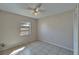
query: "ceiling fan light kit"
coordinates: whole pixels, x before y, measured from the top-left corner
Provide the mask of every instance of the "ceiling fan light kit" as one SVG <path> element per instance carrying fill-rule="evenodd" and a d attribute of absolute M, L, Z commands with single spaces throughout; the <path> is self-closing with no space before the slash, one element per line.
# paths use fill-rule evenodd
<path fill-rule="evenodd" d="M 35 8 L 32 12 L 33 15 L 36 16 L 39 14 L 39 9 L 37 8 Z"/>

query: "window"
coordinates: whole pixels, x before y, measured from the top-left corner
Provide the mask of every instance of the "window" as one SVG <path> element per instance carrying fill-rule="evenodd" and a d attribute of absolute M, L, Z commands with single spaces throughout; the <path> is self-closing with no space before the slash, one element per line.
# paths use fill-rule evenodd
<path fill-rule="evenodd" d="M 20 25 L 20 36 L 27 36 L 31 34 L 31 22 L 22 22 Z"/>

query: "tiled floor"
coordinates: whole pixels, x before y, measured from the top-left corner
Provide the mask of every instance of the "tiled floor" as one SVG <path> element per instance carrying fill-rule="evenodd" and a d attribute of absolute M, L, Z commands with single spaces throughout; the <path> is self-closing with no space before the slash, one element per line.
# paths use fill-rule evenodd
<path fill-rule="evenodd" d="M 46 43 L 46 42 L 37 41 L 35 42 L 34 42 L 26 46 L 25 47 L 24 49 L 19 52 L 13 55 L 72 55 L 73 53 L 71 51 L 58 47 L 57 46 Z M 11 52 L 13 53 L 15 51 Z M 11 55 L 12 55 L 12 54 L 11 54 Z"/>

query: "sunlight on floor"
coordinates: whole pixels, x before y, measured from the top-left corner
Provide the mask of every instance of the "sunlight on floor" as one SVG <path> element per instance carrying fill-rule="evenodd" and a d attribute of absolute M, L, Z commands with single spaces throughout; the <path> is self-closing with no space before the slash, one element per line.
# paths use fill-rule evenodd
<path fill-rule="evenodd" d="M 14 55 L 23 50 L 24 50 L 25 47 L 22 47 L 18 49 L 13 51 L 13 52 L 8 55 Z"/>

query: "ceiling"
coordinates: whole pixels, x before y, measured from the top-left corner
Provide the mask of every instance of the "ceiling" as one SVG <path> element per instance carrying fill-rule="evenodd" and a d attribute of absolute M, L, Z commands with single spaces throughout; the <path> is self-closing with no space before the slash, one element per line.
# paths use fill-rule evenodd
<path fill-rule="evenodd" d="M 34 18 L 38 19 L 41 18 L 52 15 L 64 12 L 70 10 L 74 9 L 76 6 L 76 4 L 74 3 L 42 3 L 42 6 L 39 8 L 45 11 L 41 12 L 40 13 L 40 14 L 36 16 L 35 17 L 32 13 L 32 10 L 27 10 L 27 8 L 28 6 L 33 7 L 37 5 L 37 3 L 0 3 L 0 10 L 2 10 L 14 13 L 21 15 L 22 15 Z"/>

